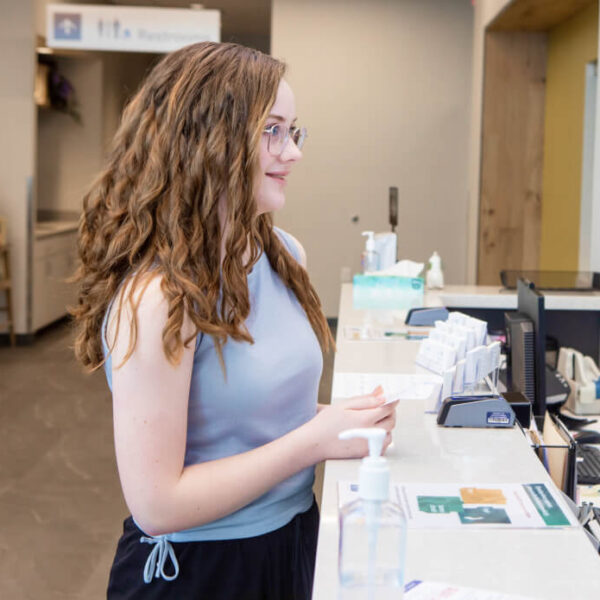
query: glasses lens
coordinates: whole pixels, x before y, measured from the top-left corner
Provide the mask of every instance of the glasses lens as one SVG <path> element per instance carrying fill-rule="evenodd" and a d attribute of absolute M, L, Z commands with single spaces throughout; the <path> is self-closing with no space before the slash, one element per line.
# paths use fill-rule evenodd
<path fill-rule="evenodd" d="M 307 133 L 306 128 L 294 128 L 291 132 L 291 136 L 298 149 L 300 149 L 303 147 L 306 137 Z"/>
<path fill-rule="evenodd" d="M 274 125 L 269 128 L 266 132 L 268 136 L 267 148 L 270 153 L 276 155 L 281 152 L 282 146 L 282 138 L 284 134 L 283 128 L 279 125 Z"/>
<path fill-rule="evenodd" d="M 268 135 L 267 144 L 267 148 L 270 153 L 276 156 L 282 153 L 290 138 L 299 149 L 301 149 L 307 136 L 306 128 L 299 128 L 295 127 L 288 129 L 280 125 L 275 125 L 264 131 Z"/>

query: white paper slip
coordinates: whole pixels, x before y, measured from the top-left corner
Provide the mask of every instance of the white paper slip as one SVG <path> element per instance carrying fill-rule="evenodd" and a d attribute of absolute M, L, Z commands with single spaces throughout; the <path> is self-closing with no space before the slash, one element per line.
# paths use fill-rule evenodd
<path fill-rule="evenodd" d="M 442 378 L 436 375 L 426 374 L 364 373 L 334 373 L 332 392 L 332 398 L 344 398 L 372 393 L 378 385 L 382 386 L 388 403 L 397 400 L 416 400 L 437 397 L 442 383 Z"/>
<path fill-rule="evenodd" d="M 502 592 L 490 591 L 442 583 L 413 580 L 405 585 L 405 590 L 404 599 L 407 600 L 531 600 L 531 598 L 520 595 L 506 594 Z"/>

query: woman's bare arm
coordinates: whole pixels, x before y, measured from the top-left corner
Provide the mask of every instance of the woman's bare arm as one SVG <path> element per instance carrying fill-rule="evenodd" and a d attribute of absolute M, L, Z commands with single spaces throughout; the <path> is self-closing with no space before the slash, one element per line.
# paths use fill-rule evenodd
<path fill-rule="evenodd" d="M 360 440 L 342 442 L 336 438 L 340 430 L 353 427 L 382 426 L 391 432 L 395 423 L 394 405 L 382 405 L 383 396 L 376 394 L 355 398 L 344 405 L 324 406 L 312 420 L 278 439 L 248 452 L 221 459 L 184 467 L 187 427 L 188 400 L 194 351 L 194 341 L 184 350 L 181 362 L 173 367 L 167 360 L 162 349 L 162 331 L 167 318 L 167 304 L 160 288 L 160 279 L 155 277 L 144 293 L 138 308 L 138 336 L 134 353 L 124 365 L 115 369 L 127 350 L 129 337 L 129 315 L 123 314 L 112 358 L 115 447 L 120 477 L 126 501 L 136 521 L 147 534 L 156 535 L 201 525 L 232 513 L 266 492 L 278 483 L 304 468 L 327 458 L 347 458 L 365 455 L 367 446 Z M 191 331 L 190 323 L 185 323 L 183 337 Z"/>

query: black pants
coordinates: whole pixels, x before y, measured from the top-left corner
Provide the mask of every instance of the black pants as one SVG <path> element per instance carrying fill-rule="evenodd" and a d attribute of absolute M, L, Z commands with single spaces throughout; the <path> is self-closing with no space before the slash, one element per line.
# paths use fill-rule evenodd
<path fill-rule="evenodd" d="M 143 534 L 130 517 L 125 520 L 123 534 L 119 541 L 110 577 L 107 593 L 108 600 L 189 600 L 307 600 L 311 598 L 319 518 L 318 508 L 315 500 L 308 511 L 297 515 L 284 527 L 260 536 L 240 539 L 196 542 L 172 542 L 179 566 L 179 576 L 170 582 L 156 577 L 149 583 L 145 583 L 143 577 L 144 566 L 152 547 L 139 541 Z M 171 561 L 167 560 L 166 573 L 170 574 Z"/>

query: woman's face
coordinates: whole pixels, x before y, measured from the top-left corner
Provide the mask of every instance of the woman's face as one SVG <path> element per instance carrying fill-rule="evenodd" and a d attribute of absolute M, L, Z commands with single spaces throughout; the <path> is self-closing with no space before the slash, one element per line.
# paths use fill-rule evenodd
<path fill-rule="evenodd" d="M 303 155 L 290 137 L 280 153 L 276 155 L 268 150 L 268 142 L 269 134 L 262 134 L 260 149 L 260 172 L 256 197 L 258 214 L 279 210 L 285 203 L 284 189 L 287 183 L 287 178 L 293 166 Z M 266 122 L 266 128 L 276 124 L 281 126 L 286 131 L 296 123 L 296 111 L 294 95 L 288 83 L 282 79 L 279 85 L 277 95 Z"/>

